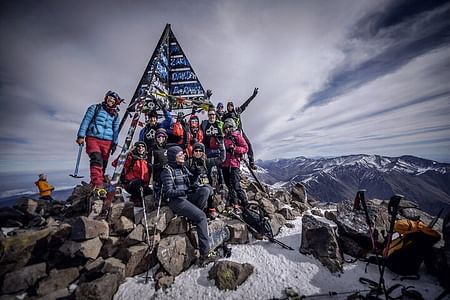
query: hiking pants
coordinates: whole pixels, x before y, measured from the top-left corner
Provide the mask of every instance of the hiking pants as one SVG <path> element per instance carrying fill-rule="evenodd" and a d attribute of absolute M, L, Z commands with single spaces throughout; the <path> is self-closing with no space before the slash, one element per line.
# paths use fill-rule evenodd
<path fill-rule="evenodd" d="M 240 182 L 240 177 L 239 172 L 240 172 L 238 168 L 224 167 L 222 169 L 225 183 L 227 186 L 229 191 L 228 196 L 228 205 L 239 204 L 240 199 L 240 204 L 245 206 L 247 203 L 247 196 L 245 192 L 242 188 Z"/>
<path fill-rule="evenodd" d="M 204 209 L 206 208 L 208 199 L 210 194 L 210 189 L 207 187 L 198 187 L 195 193 L 191 193 L 187 195 L 187 199 L 185 198 L 181 198 L 170 200 L 168 206 L 172 209 L 175 214 L 186 217 L 194 223 L 197 227 L 197 231 L 199 243 L 199 249 L 200 255 L 207 255 L 209 251 L 209 243 L 207 222 L 207 218 Z"/>
<path fill-rule="evenodd" d="M 98 186 L 103 185 L 104 177 L 111 149 L 112 141 L 104 140 L 89 136 L 85 137 L 86 147 L 86 152 L 90 158 L 90 170 L 91 184 Z"/>

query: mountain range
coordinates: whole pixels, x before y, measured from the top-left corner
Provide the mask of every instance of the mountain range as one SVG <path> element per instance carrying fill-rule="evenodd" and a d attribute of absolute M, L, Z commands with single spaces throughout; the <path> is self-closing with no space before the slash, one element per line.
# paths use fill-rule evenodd
<path fill-rule="evenodd" d="M 387 156 L 359 154 L 329 158 L 315 158 L 298 157 L 289 159 L 259 160 L 257 174 L 260 179 L 266 183 L 278 187 L 287 186 L 298 181 L 307 187 L 308 194 L 319 200 L 326 202 L 337 202 L 348 199 L 353 199 L 358 189 L 366 189 L 366 199 L 388 199 L 394 194 L 403 194 L 407 200 L 416 202 L 422 210 L 435 214 L 442 208 L 450 209 L 450 164 L 438 162 L 413 156 L 387 157 Z"/>

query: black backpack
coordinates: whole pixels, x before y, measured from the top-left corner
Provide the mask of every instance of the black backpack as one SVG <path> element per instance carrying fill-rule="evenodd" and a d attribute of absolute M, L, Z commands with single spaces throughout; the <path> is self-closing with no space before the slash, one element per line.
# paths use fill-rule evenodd
<path fill-rule="evenodd" d="M 268 237 L 273 239 L 273 234 L 271 226 L 265 213 L 263 209 L 256 203 L 250 203 L 243 208 L 242 217 L 244 221 L 260 234 Z"/>

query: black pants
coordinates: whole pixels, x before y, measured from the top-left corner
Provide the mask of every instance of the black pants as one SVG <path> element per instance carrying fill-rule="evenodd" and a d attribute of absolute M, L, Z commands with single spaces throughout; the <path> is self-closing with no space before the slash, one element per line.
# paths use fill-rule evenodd
<path fill-rule="evenodd" d="M 241 187 L 240 180 L 239 169 L 237 168 L 223 167 L 222 171 L 224 178 L 225 183 L 227 186 L 229 191 L 228 194 L 228 205 L 240 204 L 245 206 L 247 203 L 247 196 L 245 192 Z"/>
<path fill-rule="evenodd" d="M 204 209 L 206 208 L 208 199 L 210 194 L 210 190 L 207 186 L 197 188 L 195 193 L 188 194 L 187 198 L 181 198 L 171 199 L 168 206 L 178 215 L 183 216 L 187 218 L 193 222 L 197 227 L 197 231 L 199 243 L 199 247 L 200 255 L 207 255 L 210 249 L 209 244 L 207 221 L 207 218 Z"/>
<path fill-rule="evenodd" d="M 141 194 L 140 190 L 142 186 L 143 189 L 144 195 L 145 196 L 152 194 L 152 191 L 145 182 L 141 179 L 135 179 L 128 183 L 125 188 L 126 191 L 131 194 L 130 201 L 136 201 L 140 199 L 142 200 L 141 198 Z"/>
<path fill-rule="evenodd" d="M 53 202 L 53 198 L 49 195 L 45 196 L 42 196 L 38 199 L 47 200 L 51 202 L 52 200 Z"/>

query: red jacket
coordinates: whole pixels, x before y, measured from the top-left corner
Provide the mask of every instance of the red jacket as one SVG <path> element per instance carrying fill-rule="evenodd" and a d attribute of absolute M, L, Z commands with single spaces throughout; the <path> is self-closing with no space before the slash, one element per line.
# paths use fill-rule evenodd
<path fill-rule="evenodd" d="M 135 179 L 141 179 L 147 184 L 149 183 L 150 177 L 148 166 L 146 159 L 140 159 L 142 158 L 137 159 L 133 159 L 133 154 L 129 153 L 126 159 L 124 166 L 125 178 L 127 181 L 131 181 Z M 112 166 L 116 167 L 118 160 L 118 158 L 112 162 Z"/>
<path fill-rule="evenodd" d="M 248 152 L 248 146 L 245 140 L 242 136 L 238 131 L 234 131 L 231 138 L 225 135 L 224 140 L 224 144 L 226 151 L 226 157 L 223 163 L 222 167 L 225 168 L 231 167 L 234 168 L 240 168 L 240 161 L 243 155 Z M 234 144 L 234 149 L 235 150 L 231 151 L 232 144 Z"/>

